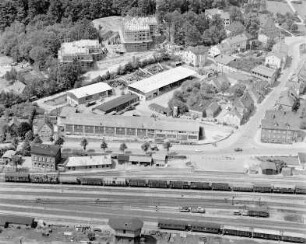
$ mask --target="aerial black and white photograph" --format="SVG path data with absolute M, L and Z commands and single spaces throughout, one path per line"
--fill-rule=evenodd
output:
M 0 0 L 0 244 L 267 244 L 306 243 L 306 0 Z

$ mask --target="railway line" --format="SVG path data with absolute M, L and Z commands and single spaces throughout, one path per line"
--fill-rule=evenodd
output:
M 204 221 L 217 222 L 221 224 L 233 224 L 241 226 L 256 227 L 281 230 L 291 230 L 297 232 L 303 233 L 306 227 L 304 223 L 294 223 L 272 218 L 264 219 L 245 217 L 230 215 L 229 213 L 238 208 L 243 204 L 257 203 L 258 202 L 246 198 L 253 195 L 249 193 L 238 193 L 236 197 L 242 199 L 238 205 L 235 203 L 232 205 L 231 193 L 227 192 L 209 192 L 209 194 L 203 194 L 198 191 L 187 192 L 184 190 L 152 189 L 136 188 L 138 189 L 116 188 L 110 187 L 106 189 L 94 187 L 50 185 L 50 189 L 46 189 L 49 185 L 0 183 L 0 212 L 19 212 L 31 214 L 34 216 L 44 214 L 52 216 L 60 213 L 63 217 L 68 219 L 73 216 L 77 216 L 83 218 L 99 218 L 103 219 L 118 216 L 135 216 L 149 222 L 155 222 L 159 219 L 165 218 L 169 219 L 193 221 L 193 220 Z M 268 196 L 261 194 L 256 194 L 263 197 L 261 204 L 266 205 L 271 209 L 272 215 L 278 214 L 278 209 L 289 210 L 301 215 L 305 214 L 304 209 L 306 196 L 290 195 L 291 199 L 286 201 L 274 195 Z M 200 214 L 180 213 L 177 209 L 181 206 L 201 206 L 207 209 L 207 214 Z M 40 201 L 36 200 L 40 197 Z

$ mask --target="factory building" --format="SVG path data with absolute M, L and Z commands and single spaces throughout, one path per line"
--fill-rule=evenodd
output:
M 196 71 L 182 67 L 176 67 L 178 68 L 171 69 L 157 74 L 145 79 L 139 81 L 132 84 L 128 86 L 129 91 L 138 95 L 141 100 L 148 100 L 160 95 L 171 90 L 176 87 L 180 86 L 184 81 L 196 75 Z
M 111 95 L 112 91 L 112 89 L 108 84 L 103 82 L 99 82 L 94 84 L 75 89 L 71 90 L 67 92 L 67 103 L 73 106 L 87 103 L 93 101 L 98 100 L 104 97 Z
M 157 119 L 150 117 L 119 116 L 115 115 L 108 115 L 86 114 L 72 113 L 65 118 L 61 119 L 61 126 L 66 136 L 105 137 L 103 136 L 112 137 L 118 137 L 132 139 L 152 139 L 156 141 L 161 141 L 168 140 L 179 143 L 183 142 L 192 143 L 204 138 L 204 128 L 200 126 L 197 122 L 179 119 Z

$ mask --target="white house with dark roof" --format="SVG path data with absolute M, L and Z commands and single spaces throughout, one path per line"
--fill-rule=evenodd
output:
M 184 62 L 195 67 L 203 67 L 205 64 L 207 59 L 208 49 L 207 47 L 201 45 L 201 46 L 192 47 L 188 47 L 186 51 L 183 51 L 181 57 Z
M 286 61 L 286 56 L 284 54 L 277 52 L 269 52 L 265 59 L 265 65 L 275 69 L 280 69 L 284 68 Z
M 101 99 L 101 98 L 109 96 L 112 92 L 112 89 L 107 83 L 101 82 L 75 89 L 67 91 L 67 103 L 73 106 L 83 104 L 85 104 L 92 101 Z

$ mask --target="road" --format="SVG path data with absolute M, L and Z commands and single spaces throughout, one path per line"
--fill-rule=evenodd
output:
M 201 221 L 214 222 L 225 224 L 283 230 L 290 230 L 303 233 L 306 227 L 304 223 L 284 221 L 284 217 L 293 213 L 297 215 L 306 216 L 304 207 L 306 196 L 291 195 L 289 200 L 282 195 L 262 194 L 255 195 L 247 193 L 241 193 L 219 192 L 207 192 L 203 195 L 201 191 L 171 190 L 165 189 L 151 189 L 96 187 L 71 186 L 67 185 L 43 185 L 7 183 L 1 183 L 0 200 L 0 213 L 21 213 L 32 216 L 50 216 L 55 218 L 60 215 L 63 221 L 76 217 L 83 219 L 90 219 L 94 221 L 101 221 L 112 217 L 133 216 L 138 217 L 148 222 L 157 222 L 158 219 L 172 219 L 192 221 Z M 270 218 L 264 219 L 233 215 L 233 211 L 250 204 L 260 205 L 268 206 L 271 214 Z M 186 213 L 182 213 L 177 210 L 182 206 L 203 206 L 206 210 L 206 214 Z M 42 199 L 37 202 L 37 198 Z
M 291 9 L 293 13 L 296 13 L 297 12 L 292 3 L 292 0 L 286 0 L 287 3 Z M 304 25 L 304 19 L 299 15 L 296 16 L 300 19 L 300 22 L 294 22 L 298 25 Z

